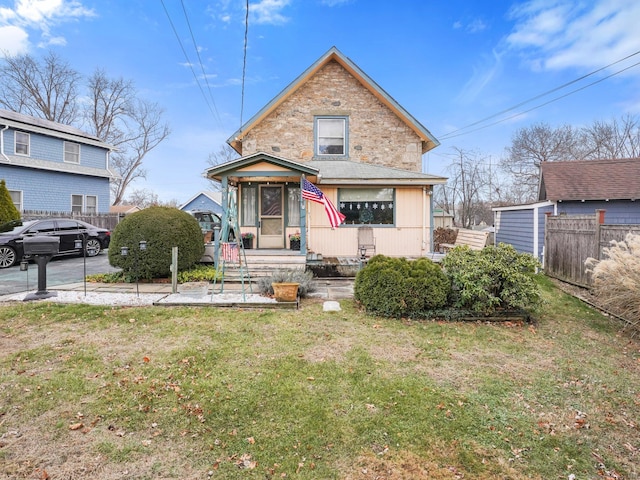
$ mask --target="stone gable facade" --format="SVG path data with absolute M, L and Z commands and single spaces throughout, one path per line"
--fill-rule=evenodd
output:
M 242 142 L 242 154 L 246 156 L 261 151 L 303 163 L 314 159 L 314 117 L 318 115 L 331 115 L 348 116 L 348 160 L 421 172 L 422 164 L 421 139 L 406 123 L 376 97 L 336 61 L 330 61 L 264 119 L 246 134 Z

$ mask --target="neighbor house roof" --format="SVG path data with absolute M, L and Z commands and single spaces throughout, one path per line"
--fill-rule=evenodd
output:
M 563 201 L 574 200 L 616 200 L 624 199 L 631 200 L 640 199 L 640 158 L 626 159 L 577 161 L 563 162 L 542 162 L 541 167 L 541 176 L 539 194 L 539 200 Z
M 410 114 L 374 81 L 347 57 L 342 54 L 336 47 L 332 47 L 321 57 L 292 82 L 255 115 L 235 132 L 227 141 L 237 151 L 241 154 L 241 143 L 244 136 L 253 128 L 276 109 L 279 105 L 292 95 L 322 68 L 331 61 L 335 61 L 343 67 L 380 101 L 390 109 L 412 129 L 422 140 L 422 153 L 425 153 L 439 145 L 439 141 L 416 119 Z
M 119 204 L 121 205 L 111 205 L 109 209 L 110 214 L 111 213 L 124 214 L 128 214 L 137 212 L 141 210 L 140 206 L 134 205 L 125 205 Z
M 106 149 L 113 150 L 114 147 L 105 143 L 100 139 L 81 130 L 74 127 L 43 119 L 27 115 L 6 110 L 0 109 L 0 126 L 8 126 L 17 129 L 65 139 L 71 141 L 88 144 Z
M 188 205 L 200 196 L 204 196 L 213 202 L 219 205 L 222 205 L 222 196 L 221 192 L 217 191 L 200 191 L 194 195 L 180 206 L 179 205 L 179 209 L 183 209 L 184 207 Z

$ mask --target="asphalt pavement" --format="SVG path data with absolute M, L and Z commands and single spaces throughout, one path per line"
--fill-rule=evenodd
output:
M 53 287 L 58 285 L 75 284 L 84 282 L 86 266 L 86 275 L 114 272 L 120 270 L 109 265 L 107 250 L 94 257 L 66 256 L 52 258 L 46 265 L 46 287 Z M 0 295 L 9 294 L 32 290 L 37 290 L 39 274 L 37 263 L 29 262 L 27 271 L 22 271 L 19 264 L 9 268 L 0 269 Z

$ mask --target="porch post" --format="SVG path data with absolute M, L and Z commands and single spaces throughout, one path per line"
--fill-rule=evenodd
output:
M 221 233 L 225 231 L 224 226 L 228 224 L 228 178 L 225 174 L 221 179 L 222 190 L 221 194 L 222 208 L 222 223 L 220 231 Z M 218 237 L 214 239 L 214 267 L 217 271 L 219 264 L 219 258 L 220 238 L 219 234 Z M 227 233 L 228 235 L 228 228 Z
M 301 236 L 300 249 L 301 253 L 306 256 L 307 252 L 306 225 L 306 201 L 302 195 L 304 175 L 302 175 L 300 181 L 300 193 L 301 191 L 300 200 L 300 222 Z

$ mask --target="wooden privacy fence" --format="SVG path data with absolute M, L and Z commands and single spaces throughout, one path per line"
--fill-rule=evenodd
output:
M 31 210 L 29 211 L 23 211 L 22 216 L 23 220 L 36 220 L 50 218 L 71 218 L 89 223 L 97 227 L 107 229 L 112 231 L 123 217 L 118 214 L 109 213 L 105 214 L 81 214 L 69 212 L 61 212 L 35 211 Z
M 640 234 L 640 225 L 604 225 L 604 210 L 597 210 L 595 215 L 565 215 L 555 216 L 547 215 L 545 221 L 545 242 L 544 267 L 547 274 L 565 281 L 588 287 L 591 283 L 590 275 L 586 273 L 585 262 L 588 258 L 604 259 L 603 249 L 610 246 L 612 240 L 623 241 L 629 232 Z

